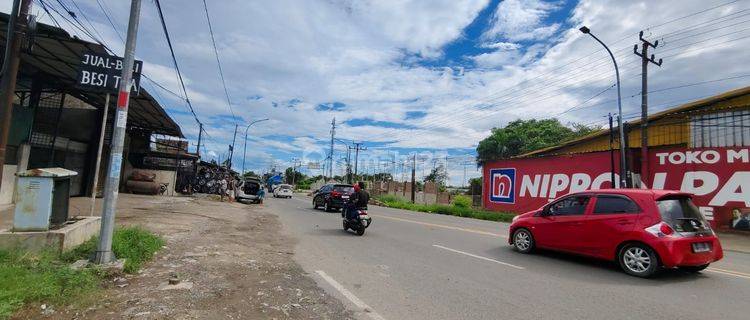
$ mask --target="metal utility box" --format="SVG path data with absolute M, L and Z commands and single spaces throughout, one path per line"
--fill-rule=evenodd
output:
M 56 226 L 64 224 L 68 219 L 68 213 L 70 190 L 70 178 L 76 176 L 77 172 L 61 168 L 42 168 L 40 169 L 33 169 L 17 173 L 18 178 L 17 191 L 18 196 L 15 207 L 13 231 L 46 231 Z

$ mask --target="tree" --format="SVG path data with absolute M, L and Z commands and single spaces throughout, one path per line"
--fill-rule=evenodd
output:
M 447 172 L 445 169 L 443 164 L 441 164 L 431 170 L 430 174 L 427 175 L 424 179 L 427 183 L 427 181 L 436 183 L 439 186 L 444 186 L 446 182 L 447 178 Z
M 243 177 L 259 177 L 257 178 L 261 177 L 253 171 L 248 171 L 243 174 Z
M 469 179 L 469 184 L 470 184 L 468 192 L 468 194 L 475 195 L 481 195 L 482 187 L 482 177 L 476 177 L 478 178 L 473 178 Z
M 285 176 L 285 183 L 289 184 L 298 183 L 306 179 L 307 178 L 305 175 L 298 171 L 293 169 L 292 167 L 288 167 L 285 171 L 284 178 Z
M 502 128 L 493 128 L 491 132 L 490 136 L 480 141 L 477 147 L 477 161 L 480 165 L 492 160 L 505 159 L 536 150 L 551 146 L 589 134 L 601 129 L 597 127 L 591 127 L 581 124 L 572 123 L 570 128 L 562 124 L 557 118 L 537 120 L 538 119 L 523 120 L 519 119 L 511 122 L 506 126 Z

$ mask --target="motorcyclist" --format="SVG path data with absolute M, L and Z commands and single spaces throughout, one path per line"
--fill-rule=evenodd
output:
M 367 209 L 367 205 L 369 201 L 369 193 L 365 190 L 363 181 L 358 183 L 354 185 L 354 193 L 350 196 L 349 201 L 347 205 L 347 214 L 346 218 L 351 220 L 356 218 L 357 212 L 360 209 Z

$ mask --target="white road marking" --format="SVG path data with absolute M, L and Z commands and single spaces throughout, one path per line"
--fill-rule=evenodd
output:
M 370 316 L 373 320 L 386 320 L 377 313 L 370 307 L 348 290 L 339 283 L 334 279 L 321 270 L 318 270 L 315 272 L 350 301 L 356 306 L 361 309 Z
M 722 269 L 711 267 L 710 267 L 705 270 L 707 271 L 721 274 L 733 276 L 746 279 L 750 279 L 750 274 L 735 271 Z
M 507 239 L 508 236 L 500 234 L 473 229 L 458 227 L 450 226 L 419 221 L 388 216 L 380 214 L 374 215 L 374 216 L 382 218 L 394 220 L 419 224 L 427 226 L 455 230 L 467 232 L 484 235 L 503 238 Z
M 450 248 L 435 244 L 433 244 L 433 246 L 438 248 L 465 255 L 475 258 L 500 264 L 503 265 L 521 270 L 522 270 L 526 269 L 523 267 L 511 264 L 497 260 L 477 255 L 462 251 Z

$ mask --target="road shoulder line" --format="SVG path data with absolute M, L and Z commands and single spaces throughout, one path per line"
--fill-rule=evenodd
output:
M 345 297 L 356 306 L 361 309 L 374 320 L 386 320 L 376 312 L 370 307 L 348 290 L 334 279 L 321 270 L 317 270 L 316 273 L 335 289 Z
M 487 261 L 492 262 L 506 266 L 521 270 L 522 270 L 526 269 L 523 267 L 500 261 L 495 259 L 485 257 L 462 251 L 450 248 L 435 244 L 433 244 L 433 248 L 434 247 L 449 251 L 456 253 L 462 254 L 468 256 L 478 259 Z

